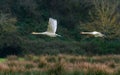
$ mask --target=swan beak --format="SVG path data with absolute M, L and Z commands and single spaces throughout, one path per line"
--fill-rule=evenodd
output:
M 80 32 L 80 34 L 83 34 L 83 32 Z
M 35 34 L 35 32 L 30 33 L 33 34 Z

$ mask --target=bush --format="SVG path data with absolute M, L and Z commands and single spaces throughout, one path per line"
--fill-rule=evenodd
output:
M 54 66 L 48 69 L 48 75 L 64 75 L 65 72 L 64 65 L 62 62 L 58 61 L 59 62 L 56 62 Z
M 7 56 L 7 60 L 11 60 L 9 61 L 14 60 L 18 60 L 18 57 L 14 55 L 9 55 L 11 56 Z
M 0 57 L 6 57 L 8 55 L 18 55 L 22 54 L 21 42 L 21 38 L 18 33 L 17 30 L 17 28 L 15 24 L 16 24 L 17 20 L 17 19 L 13 17 L 12 18 L 10 14 L 6 14 L 0 13 L 0 42 L 1 40 L 0 45 Z

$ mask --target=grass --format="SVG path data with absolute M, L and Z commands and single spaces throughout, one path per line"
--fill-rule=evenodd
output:
M 5 62 L 8 60 L 5 58 L 0 58 L 0 63 Z M 18 60 L 23 61 L 26 59 L 20 57 L 19 59 L 18 57 Z
M 23 73 L 19 72 L 13 72 L 15 73 L 11 72 L 1 72 L 0 75 L 47 75 L 47 73 L 45 72 L 33 71 L 29 72 L 21 72 Z
M 6 60 L 5 58 L 0 58 L 0 63 L 3 62 L 7 61 Z
M 29 55 L 22 58 L 15 56 L 10 56 L 6 58 L 1 58 L 0 61 L 0 75 L 120 75 L 120 55 L 112 55 L 96 56 L 83 56 L 67 55 L 58 55 L 54 56 L 50 55 L 43 55 L 39 56 Z

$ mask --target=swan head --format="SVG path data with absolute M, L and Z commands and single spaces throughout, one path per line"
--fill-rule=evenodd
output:
M 31 34 L 36 34 L 36 32 L 32 32 Z
M 80 32 L 80 34 L 84 34 L 84 32 Z

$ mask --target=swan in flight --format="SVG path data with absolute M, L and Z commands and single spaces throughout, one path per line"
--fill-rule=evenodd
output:
M 81 34 L 85 34 L 92 35 L 95 37 L 105 37 L 105 35 L 100 32 L 94 31 L 92 32 L 81 32 Z
M 48 26 L 47 31 L 43 32 L 33 32 L 31 33 L 36 35 L 39 34 L 46 35 L 52 37 L 57 37 L 57 36 L 61 37 L 61 35 L 56 34 L 57 26 L 57 20 L 52 18 L 49 18 Z

